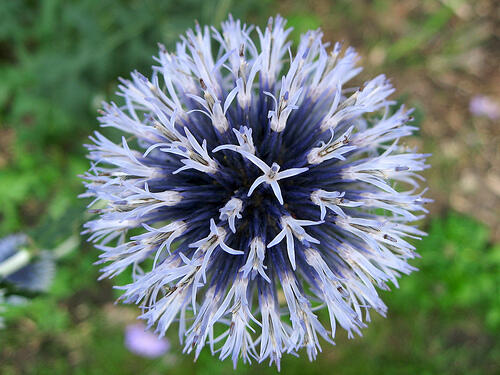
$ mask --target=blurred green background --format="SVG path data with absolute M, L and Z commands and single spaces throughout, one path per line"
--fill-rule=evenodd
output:
M 230 13 L 248 22 L 264 26 L 268 17 L 279 13 L 288 18 L 295 41 L 306 29 L 322 27 L 327 41 L 343 40 L 360 51 L 365 68 L 361 79 L 386 72 L 398 90 L 397 98 L 416 108 L 416 120 L 421 129 L 408 143 L 434 155 L 430 159 L 433 168 L 425 174 L 430 188 L 428 196 L 435 200 L 424 226 L 430 235 L 417 245 L 422 258 L 411 263 L 421 271 L 401 280 L 400 288 L 383 295 L 390 309 L 387 320 L 376 316 L 363 336 L 350 341 L 339 331 L 336 348 L 325 344 L 317 361 L 309 364 L 303 352 L 301 358 L 285 357 L 281 365 L 283 374 L 500 374 L 500 226 L 499 123 L 490 118 L 470 115 L 468 102 L 477 95 L 487 95 L 498 104 L 500 93 L 498 8 L 493 0 L 410 0 L 398 1 L 314 0 L 159 0 L 3 0 L 0 4 L 0 237 L 20 230 L 31 234 L 41 247 L 52 248 L 80 229 L 85 202 L 75 197 L 84 190 L 77 176 L 89 167 L 82 144 L 97 126 L 96 114 L 100 101 L 113 99 L 118 76 L 126 76 L 134 68 L 148 75 L 159 41 L 170 47 L 196 19 L 201 23 L 217 25 Z M 79 248 L 60 262 L 51 292 L 35 297 L 30 304 L 10 308 L 6 314 L 7 328 L 0 331 L 0 374 L 233 374 L 231 362 L 222 363 L 205 352 L 195 364 L 190 356 L 181 355 L 174 328 L 170 331 L 171 353 L 159 359 L 148 360 L 127 352 L 123 344 L 125 325 L 135 321 L 138 311 L 133 307 L 112 304 L 117 296 L 109 281 L 97 282 L 98 268 L 92 265 L 99 253 L 83 241 Z M 240 364 L 236 373 L 277 373 L 266 364 L 249 366 Z

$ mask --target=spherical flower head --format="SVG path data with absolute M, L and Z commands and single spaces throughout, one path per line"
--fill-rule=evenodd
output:
M 282 355 L 304 349 L 312 360 L 321 349 L 319 337 L 331 343 L 339 326 L 351 337 L 365 327 L 372 309 L 384 316 L 387 309 L 376 291 L 397 284 L 397 277 L 415 270 L 406 262 L 417 254 L 408 239 L 424 235 L 412 223 L 426 214 L 418 173 L 426 168 L 425 156 L 403 146 L 400 139 L 414 132 L 409 111 L 388 98 L 395 91 L 383 74 L 355 88 L 347 83 L 360 72 L 356 51 L 323 41 L 320 29 L 302 35 L 299 45 L 292 48 L 283 17 L 271 18 L 264 29 L 247 26 L 230 17 L 222 25 L 222 30 L 197 25 L 183 36 L 173 52 L 161 46 L 150 80 L 136 71 L 118 87 L 125 104 L 105 104 L 99 119 L 103 127 L 114 127 L 124 134 L 118 145 L 96 131 L 88 148 L 92 167 L 85 176 L 87 191 L 83 196 L 94 198 L 91 211 L 101 216 L 85 224 L 91 239 L 101 251 L 102 277 L 112 277 L 126 270 L 133 273 L 133 283 L 123 286 L 123 301 L 138 304 L 143 310 L 141 318 L 161 336 L 176 321 L 184 352 L 199 355 L 205 344 L 222 359 L 269 361 L 279 366 Z M 320 318 L 319 308 L 327 310 L 330 319 Z

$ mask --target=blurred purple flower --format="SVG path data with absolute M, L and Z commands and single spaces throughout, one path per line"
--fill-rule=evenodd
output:
M 158 337 L 153 333 L 146 330 L 146 325 L 140 324 L 127 325 L 125 332 L 125 345 L 129 351 L 140 356 L 150 358 L 156 358 L 165 354 L 170 349 L 170 344 L 167 339 Z
M 489 97 L 480 95 L 477 95 L 472 98 L 469 104 L 469 109 L 471 113 L 475 116 L 485 116 L 492 120 L 496 120 L 496 119 L 500 118 L 500 105 Z

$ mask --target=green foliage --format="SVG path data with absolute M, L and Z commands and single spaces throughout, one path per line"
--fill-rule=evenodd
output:
M 388 58 L 389 62 L 393 62 L 399 59 L 406 58 L 414 59 L 422 56 L 423 55 L 415 52 L 422 51 L 422 50 L 430 40 L 444 28 L 453 15 L 453 10 L 447 7 L 443 7 L 426 18 L 423 23 L 419 22 L 413 25 L 412 24 L 414 30 L 406 36 L 400 39 L 388 47 Z
M 317 29 L 321 26 L 321 22 L 318 16 L 313 13 L 307 12 L 300 12 L 290 14 L 287 18 L 287 26 L 294 28 L 291 34 L 291 38 L 295 44 L 300 43 L 300 36 L 309 30 L 313 30 Z
M 422 258 L 414 263 L 421 271 L 401 281 L 401 290 L 397 291 L 391 299 L 395 307 L 402 313 L 407 313 L 412 310 L 428 313 L 435 311 L 444 316 L 449 321 L 459 321 L 463 316 L 464 311 L 475 309 L 487 328 L 500 333 L 500 299 L 498 298 L 500 282 L 500 247 L 488 245 L 489 233 L 486 227 L 471 219 L 451 213 L 445 220 L 435 219 L 430 222 L 429 235 L 418 244 Z M 410 305 L 407 301 L 413 301 Z

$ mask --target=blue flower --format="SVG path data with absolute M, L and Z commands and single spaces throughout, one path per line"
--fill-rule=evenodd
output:
M 4 282 L 12 285 L 21 290 L 36 292 L 46 291 L 50 287 L 55 271 L 55 262 L 49 251 L 42 251 L 36 255 L 30 248 L 30 240 L 28 236 L 24 234 L 13 234 L 0 239 L 0 282 Z
M 141 318 L 162 337 L 173 322 L 178 322 L 179 336 L 185 352 L 199 355 L 206 343 L 222 360 L 230 356 L 236 365 L 238 359 L 276 362 L 278 369 L 282 355 L 304 348 L 312 361 L 320 350 L 319 336 L 332 343 L 339 326 L 353 338 L 370 319 L 370 309 L 385 316 L 386 307 L 376 291 L 397 284 L 397 278 L 416 269 L 407 263 L 417 255 L 409 239 L 425 235 L 412 224 L 426 213 L 419 172 L 427 168 L 426 157 L 403 145 L 399 140 L 417 129 L 409 123 L 411 110 L 395 107 L 389 96 L 395 91 L 383 74 L 355 88 L 347 83 L 360 72 L 357 52 L 338 43 L 330 47 L 319 30 L 306 32 L 293 54 L 284 18 L 277 16 L 263 29 L 247 26 L 230 17 L 222 26 L 222 31 L 197 25 L 183 36 L 172 53 L 161 46 L 150 80 L 136 71 L 118 87 L 124 105 L 105 104 L 99 119 L 103 127 L 114 127 L 124 134 L 118 145 L 96 131 L 88 146 L 91 167 L 84 177 L 91 210 L 100 216 L 84 225 L 92 240 L 101 251 L 102 277 L 112 277 L 131 268 L 133 283 L 121 287 L 125 303 L 137 303 L 143 311 Z M 317 311 L 323 307 L 328 311 L 329 323 Z

